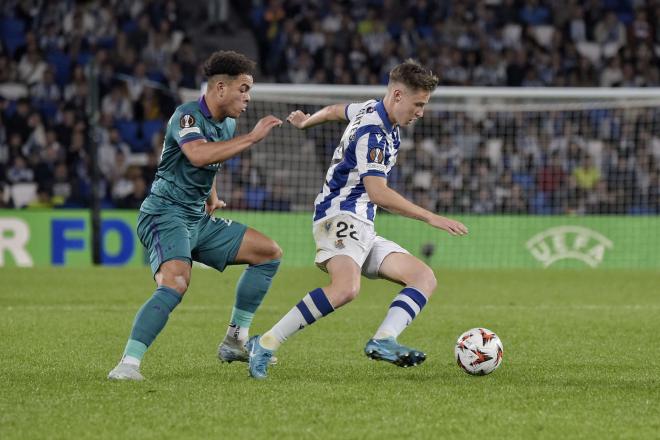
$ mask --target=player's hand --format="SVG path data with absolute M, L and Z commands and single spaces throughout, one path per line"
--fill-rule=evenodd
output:
M 207 200 L 205 203 L 205 210 L 207 214 L 212 215 L 216 209 L 221 209 L 225 207 L 226 203 L 222 200 L 216 198 L 215 200 L 210 200 L 212 201 Z
M 468 230 L 466 226 L 461 223 L 461 222 L 444 217 L 435 215 L 429 222 L 430 225 L 439 229 L 445 230 L 450 234 L 456 236 L 460 236 L 468 234 Z
M 260 141 L 265 138 L 274 127 L 282 125 L 282 121 L 273 115 L 269 115 L 259 120 L 253 129 L 250 133 L 255 143 Z
M 299 110 L 296 110 L 287 117 L 287 121 L 297 128 L 301 129 L 305 129 L 304 123 L 310 118 L 311 114 L 306 114 Z

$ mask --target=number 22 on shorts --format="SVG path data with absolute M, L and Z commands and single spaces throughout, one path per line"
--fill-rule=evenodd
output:
M 358 236 L 357 231 L 353 223 L 349 223 L 345 221 L 338 221 L 336 227 L 337 227 L 336 234 L 337 238 L 344 238 L 349 237 L 357 241 L 360 241 Z

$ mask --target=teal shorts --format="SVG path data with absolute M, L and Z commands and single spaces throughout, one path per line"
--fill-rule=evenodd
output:
M 140 212 L 137 227 L 137 236 L 148 251 L 152 273 L 156 274 L 163 263 L 169 260 L 176 259 L 192 262 L 197 261 L 220 271 L 224 270 L 227 265 L 233 264 L 248 226 L 226 219 L 217 218 L 206 215 L 198 220 L 190 220 L 175 214 L 162 214 L 156 215 Z

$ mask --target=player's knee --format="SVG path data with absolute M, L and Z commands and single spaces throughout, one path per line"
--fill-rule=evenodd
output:
M 429 268 L 427 276 L 428 289 L 428 293 L 427 293 L 429 297 L 431 296 L 437 287 L 437 280 L 435 275 L 433 271 Z
M 271 260 L 281 259 L 283 255 L 283 251 L 276 241 L 271 241 L 269 252 L 270 253 L 269 258 Z
M 183 296 L 187 290 L 188 286 L 187 283 L 174 279 L 162 279 L 162 281 L 157 283 L 159 286 L 163 286 L 175 290 L 179 295 Z
M 430 267 L 425 265 L 417 271 L 414 275 L 413 279 L 410 284 L 414 287 L 418 288 L 422 291 L 429 297 L 433 294 L 437 286 L 437 280 L 433 271 Z
M 189 285 L 190 277 L 190 272 L 185 272 L 165 270 L 162 270 L 157 273 L 156 277 L 156 281 L 159 286 L 165 286 L 170 288 L 174 290 L 182 296 L 187 290 Z
M 158 281 L 157 279 L 159 285 L 165 286 L 170 288 L 174 290 L 181 295 L 185 294 L 188 288 L 189 280 L 183 275 L 170 275 L 168 276 L 164 276 Z
M 187 291 L 189 284 L 189 280 L 186 276 L 182 275 L 179 275 L 175 276 L 173 281 L 175 286 L 174 288 L 178 293 L 182 295 Z
M 282 258 L 283 252 L 279 245 L 273 240 L 270 240 L 264 243 L 262 248 L 258 252 L 255 256 L 258 255 L 257 259 L 251 264 L 259 264 L 274 260 L 278 260 Z
M 334 283 L 324 289 L 325 292 L 333 307 L 337 308 L 353 300 L 358 295 L 360 287 L 359 280 L 356 282 L 343 280 L 345 281 L 341 283 Z
M 359 283 L 352 283 L 342 287 L 340 292 L 340 296 L 342 297 L 344 303 L 349 302 L 356 298 L 359 293 L 360 287 Z

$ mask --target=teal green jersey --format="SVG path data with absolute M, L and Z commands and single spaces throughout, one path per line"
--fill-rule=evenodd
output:
M 203 95 L 199 100 L 183 104 L 177 108 L 168 122 L 164 140 L 162 155 L 150 193 L 141 206 L 140 210 L 148 214 L 162 214 L 166 208 L 169 213 L 173 209 L 197 219 L 204 214 L 204 204 L 210 193 L 215 176 L 220 167 L 218 163 L 200 167 L 193 166 L 183 152 L 182 147 L 185 143 L 204 138 L 209 142 L 225 141 L 234 137 L 236 126 L 235 118 L 226 118 L 220 122 L 214 120 Z

